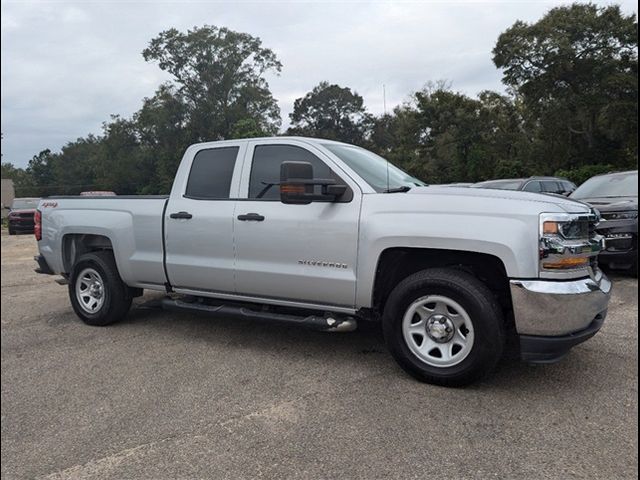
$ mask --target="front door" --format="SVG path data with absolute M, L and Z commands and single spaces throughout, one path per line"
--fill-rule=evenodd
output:
M 321 151 L 314 150 L 302 143 L 275 141 L 250 142 L 243 174 L 243 184 L 234 219 L 234 233 L 236 241 L 236 284 L 238 294 L 287 300 L 291 299 L 306 303 L 352 307 L 355 301 L 356 271 L 358 228 L 361 194 L 358 186 L 330 167 L 330 159 L 324 157 Z M 285 161 L 303 161 L 312 163 L 315 178 L 334 178 L 350 187 L 341 202 L 314 202 L 307 205 L 288 205 L 280 202 L 278 185 L 281 165 Z

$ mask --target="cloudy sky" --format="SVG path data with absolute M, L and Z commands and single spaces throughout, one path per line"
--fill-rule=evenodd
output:
M 280 77 L 269 77 L 271 88 L 280 106 L 285 127 L 294 101 L 323 80 L 351 87 L 363 96 L 370 112 L 383 112 L 383 84 L 386 88 L 386 103 L 389 110 L 427 82 L 445 79 L 451 82 L 454 89 L 473 95 L 484 89 L 503 90 L 499 73 L 492 64 L 490 53 L 499 34 L 517 20 L 534 21 L 554 6 L 569 2 L 551 1 L 399 1 L 395 2 L 331 1 L 183 1 L 47 1 L 3 1 L 1 9 L 2 106 L 2 161 L 24 167 L 33 155 L 46 148 L 57 150 L 67 142 L 90 133 L 99 133 L 103 122 L 112 114 L 129 116 L 139 108 L 143 97 L 152 95 L 158 85 L 169 78 L 154 64 L 145 62 L 140 54 L 151 38 L 164 29 L 175 27 L 182 30 L 206 24 L 224 26 L 261 37 L 263 44 L 276 52 L 284 67 Z M 625 13 L 637 12 L 636 1 L 621 0 Z

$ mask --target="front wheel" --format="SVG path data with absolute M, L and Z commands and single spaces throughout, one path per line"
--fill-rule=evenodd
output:
M 108 251 L 100 251 L 85 254 L 80 256 L 73 269 L 69 285 L 69 294 L 72 306 L 76 314 L 87 324 L 94 326 L 104 326 L 119 320 L 125 316 L 130 308 L 132 301 L 131 289 L 120 278 L 112 252 Z
M 440 268 L 421 271 L 403 280 L 391 293 L 386 303 L 383 318 L 384 339 L 394 358 L 405 371 L 422 381 L 445 386 L 463 386 L 481 378 L 493 369 L 502 355 L 505 339 L 502 311 L 490 290 L 471 274 L 453 269 Z

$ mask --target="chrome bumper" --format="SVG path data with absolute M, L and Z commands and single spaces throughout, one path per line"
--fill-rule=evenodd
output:
M 598 315 L 606 313 L 611 291 L 611 283 L 603 273 L 598 271 L 594 278 L 588 278 L 572 281 L 528 280 L 511 280 L 510 284 L 517 334 L 522 335 L 549 336 L 562 336 L 583 330 L 589 326 Z

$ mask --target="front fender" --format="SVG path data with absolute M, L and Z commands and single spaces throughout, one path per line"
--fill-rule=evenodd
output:
M 471 214 L 444 212 L 388 211 L 364 215 L 361 224 L 356 303 L 358 307 L 370 307 L 372 303 L 372 295 L 379 258 L 385 250 L 396 247 L 454 250 L 492 255 L 502 261 L 508 277 L 515 278 L 537 277 L 538 261 L 536 244 L 537 238 L 537 224 L 531 221 L 531 216 L 502 215 L 475 213 Z

